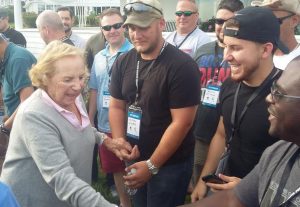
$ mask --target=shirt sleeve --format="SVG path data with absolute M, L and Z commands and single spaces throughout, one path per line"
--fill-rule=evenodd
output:
M 198 69 L 197 64 L 193 61 L 187 61 L 176 70 L 174 72 L 171 76 L 169 80 L 170 89 L 169 92 L 170 108 L 180 108 L 198 105 L 200 100 L 200 84 L 201 74 Z
M 26 87 L 31 86 L 31 81 L 28 74 L 29 70 L 32 66 L 35 63 L 31 61 L 24 59 L 16 59 L 13 64 L 12 67 L 11 72 L 12 70 L 11 76 L 12 84 L 14 93 L 17 94 L 19 93 L 21 89 Z
M 92 65 L 90 77 L 89 84 L 89 88 L 97 90 L 97 84 L 96 69 L 96 65 L 95 60 L 93 64 L 94 65 Z

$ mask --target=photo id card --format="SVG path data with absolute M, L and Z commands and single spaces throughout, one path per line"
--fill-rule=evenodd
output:
M 102 107 L 104 108 L 108 108 L 109 107 L 110 95 L 109 91 L 103 91 L 103 101 L 102 99 L 103 103 L 102 101 Z
M 142 115 L 142 111 L 140 107 L 138 107 L 131 105 L 128 110 L 127 125 L 127 136 L 131 137 L 138 140 L 140 135 L 140 128 Z
M 219 99 L 220 87 L 221 86 L 215 85 L 208 85 L 206 88 L 204 97 L 202 103 L 202 104 L 207 106 L 214 107 L 214 109 L 217 105 Z

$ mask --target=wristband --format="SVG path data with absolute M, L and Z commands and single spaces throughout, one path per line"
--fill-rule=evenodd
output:
M 10 134 L 10 129 L 5 128 L 4 124 L 3 122 L 0 126 L 0 131 L 5 134 L 9 136 Z

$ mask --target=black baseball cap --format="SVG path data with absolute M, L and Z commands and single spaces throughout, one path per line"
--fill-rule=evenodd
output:
M 9 16 L 8 15 L 8 10 L 5 8 L 0 8 L 0 18 L 5 17 Z
M 224 32 L 224 36 L 228 36 L 260 43 L 265 43 L 270 42 L 283 52 L 284 54 L 290 53 L 288 49 L 280 40 L 280 22 L 273 13 L 271 9 L 262 7 L 247 7 L 235 13 L 235 16 L 231 18 L 237 21 L 239 25 L 238 28 L 228 26 L 227 27 L 225 23 Z

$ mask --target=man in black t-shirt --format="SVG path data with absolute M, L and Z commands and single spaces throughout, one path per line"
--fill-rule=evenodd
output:
M 195 59 L 202 74 L 201 85 L 202 94 L 203 99 L 205 95 L 205 90 L 208 89 L 212 85 L 219 87 L 226 79 L 230 74 L 230 67 L 227 61 L 223 61 L 223 53 L 224 49 L 223 38 L 224 40 L 222 27 L 225 21 L 233 16 L 235 12 L 243 8 L 243 3 L 239 0 L 222 0 L 218 6 L 215 21 L 215 31 L 217 40 L 206 44 L 197 49 Z M 195 122 L 194 133 L 196 139 L 195 142 L 194 161 L 193 178 L 194 184 L 198 180 L 206 158 L 210 142 L 215 132 L 218 125 L 220 115 L 218 114 L 217 103 L 210 105 L 201 102 L 198 108 Z
M 4 34 L 5 37 L 11 42 L 19 46 L 26 47 L 26 40 L 22 33 L 19 32 L 15 30 L 9 26 L 9 20 L 8 13 L 7 9 L 3 8 L 0 8 L 0 33 Z
M 173 46 L 165 42 L 162 35 L 165 25 L 161 6 L 158 0 L 143 0 L 126 4 L 124 8 L 127 18 L 124 24 L 127 28 L 134 48 L 117 59 L 112 69 L 112 76 L 110 86 L 110 92 L 109 117 L 113 138 L 123 137 L 132 144 L 138 146 L 140 156 L 133 160 L 134 164 L 127 167 L 127 171 L 136 172 L 132 175 L 125 176 L 125 184 L 130 188 L 138 188 L 137 192 L 133 197 L 133 206 L 159 207 L 157 206 L 173 207 L 184 203 L 187 189 L 192 173 L 192 166 L 194 139 L 191 130 L 199 100 L 200 90 L 199 84 L 200 76 L 196 63 L 186 54 Z M 123 158 L 128 160 L 128 154 Z
M 206 162 L 202 172 L 201 177 L 215 172 L 226 184 L 219 184 L 209 183 L 206 185 L 200 178 L 192 196 L 192 201 L 198 200 L 204 197 L 208 186 L 216 190 L 220 190 L 233 188 L 240 180 L 244 176 L 251 171 L 258 162 L 261 155 L 265 148 L 274 143 L 277 139 L 268 135 L 268 130 L 269 126 L 268 117 L 267 106 L 265 102 L 265 98 L 268 94 L 272 83 L 274 79 L 279 79 L 280 71 L 274 67 L 272 59 L 274 50 L 278 47 L 280 49 L 285 49 L 279 40 L 280 24 L 270 9 L 262 8 L 250 7 L 241 10 L 236 13 L 234 17 L 225 22 L 224 29 L 224 41 L 225 45 L 224 58 L 231 65 L 231 78 L 226 80 L 221 88 L 220 99 L 220 105 L 221 115 L 217 130 L 211 142 Z M 225 146 L 228 150 L 229 156 L 221 160 L 218 166 L 220 158 L 224 152 Z M 225 164 L 225 168 L 221 169 L 221 163 Z

